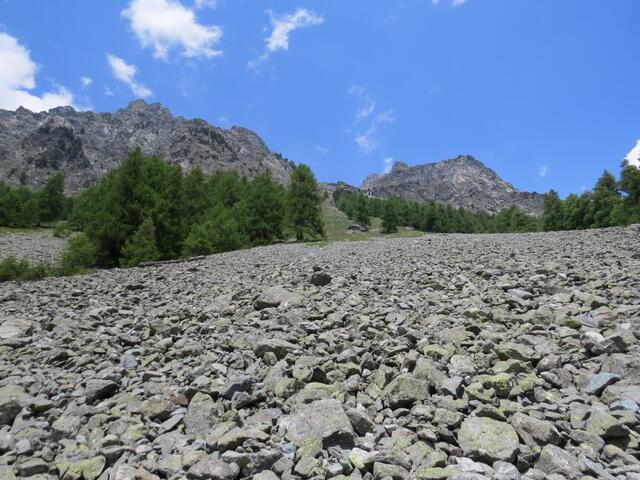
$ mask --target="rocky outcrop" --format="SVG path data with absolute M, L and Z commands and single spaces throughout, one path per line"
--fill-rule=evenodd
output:
M 93 184 L 109 170 L 119 165 L 129 151 L 139 147 L 146 154 L 158 155 L 171 163 L 180 165 L 186 170 L 197 166 L 207 173 L 224 170 L 234 170 L 250 179 L 269 168 L 277 182 L 286 183 L 293 165 L 277 153 L 271 152 L 259 136 L 247 129 L 239 127 L 224 129 L 212 126 L 200 119 L 189 120 L 172 115 L 170 111 L 158 103 L 148 104 L 142 100 L 137 100 L 114 113 L 79 112 L 70 107 L 54 108 L 48 112 L 34 113 L 23 108 L 13 111 L 0 110 L 0 179 L 12 185 L 41 186 L 53 172 L 61 171 L 66 174 L 66 191 L 73 193 Z
M 503 180 L 493 171 L 471 156 L 460 156 L 454 159 L 429 164 L 410 166 L 403 162 L 396 162 L 389 173 L 382 175 L 369 175 L 362 184 L 362 188 L 377 197 L 397 196 L 408 200 L 422 203 L 433 201 L 473 210 L 495 213 L 504 208 L 516 205 L 522 208 L 526 213 L 541 214 L 543 207 L 543 194 L 519 191 L 510 184 Z
M 0 285 L 0 478 L 52 479 L 336 479 L 605 479 L 636 480 L 640 472 L 640 253 L 638 227 L 572 232 L 481 235 L 426 235 L 422 237 L 336 243 L 314 248 L 300 244 L 283 244 L 211 256 L 187 262 L 97 272 L 90 275 Z

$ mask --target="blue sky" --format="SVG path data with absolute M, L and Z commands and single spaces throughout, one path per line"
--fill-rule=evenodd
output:
M 114 111 L 138 96 L 167 106 L 175 115 L 203 118 L 217 126 L 241 125 L 253 129 L 274 149 L 296 162 L 308 163 L 321 181 L 343 180 L 358 185 L 368 173 L 381 173 L 396 159 L 411 164 L 426 163 L 471 153 L 520 189 L 542 191 L 554 188 L 564 195 L 591 187 L 605 168 L 619 174 L 619 164 L 640 138 L 640 36 L 637 29 L 640 7 L 638 0 L 295 0 L 128 0 L 124 1 L 51 0 L 0 0 L 0 108 L 16 109 L 16 101 L 43 108 L 65 103 L 98 111 Z

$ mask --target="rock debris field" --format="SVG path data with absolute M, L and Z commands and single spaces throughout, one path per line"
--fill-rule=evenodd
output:
M 336 243 L 326 246 L 280 245 L 212 256 L 195 261 L 18 284 L 0 284 L 0 478 L 153 480 L 159 478 L 272 480 L 277 479 L 640 479 L 640 227 L 580 232 L 501 235 L 430 235 L 418 238 Z
M 43 230 L 35 232 L 0 232 L 0 260 L 11 256 L 20 259 L 25 259 L 32 263 L 42 263 L 53 264 L 58 262 L 64 250 L 67 246 L 67 240 L 63 238 L 54 237 L 51 230 Z

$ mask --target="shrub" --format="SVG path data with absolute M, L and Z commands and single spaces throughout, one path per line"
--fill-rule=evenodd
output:
M 121 266 L 128 267 L 132 267 L 146 261 L 151 261 L 158 260 L 160 257 L 157 247 L 156 240 L 156 232 L 153 220 L 146 218 L 134 234 L 125 244 L 122 251 Z
M 56 225 L 54 229 L 53 234 L 55 237 L 62 238 L 67 238 L 70 236 L 71 232 L 70 226 L 68 222 L 66 221 L 61 221 L 56 224 Z
M 9 281 L 39 280 L 55 273 L 53 268 L 45 264 L 39 264 L 32 266 L 29 263 L 26 259 L 16 259 L 15 257 L 11 256 L 0 261 L 0 282 Z
M 60 274 L 65 275 L 71 275 L 82 272 L 91 267 L 95 266 L 97 257 L 96 248 L 95 244 L 84 234 L 80 234 L 70 240 L 67 250 L 63 253 L 60 270 Z

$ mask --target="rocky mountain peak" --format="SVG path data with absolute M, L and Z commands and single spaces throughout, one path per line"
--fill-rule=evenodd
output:
M 389 173 L 382 175 L 369 175 L 363 183 L 362 188 L 379 197 L 398 196 L 407 200 L 421 202 L 435 201 L 473 210 L 482 210 L 492 213 L 516 204 L 528 213 L 539 214 L 543 208 L 543 195 L 537 193 L 521 192 L 502 179 L 492 170 L 471 155 L 461 155 L 451 159 L 434 163 L 410 166 L 403 162 L 396 162 Z
M 269 168 L 275 180 L 287 183 L 292 167 L 291 162 L 271 151 L 260 137 L 250 130 L 240 127 L 225 129 L 213 126 L 201 119 L 187 119 L 173 115 L 168 109 L 159 103 L 149 103 L 137 99 L 114 113 L 79 112 L 71 107 L 58 107 L 47 112 L 35 113 L 23 108 L 12 111 L 0 110 L 0 180 L 14 185 L 41 186 L 52 173 L 59 171 L 65 172 L 67 192 L 74 193 L 94 183 L 109 170 L 119 165 L 129 151 L 139 147 L 146 154 L 159 156 L 186 169 L 197 166 L 207 173 L 224 170 L 234 170 L 250 179 Z
M 396 161 L 393 166 L 391 170 L 391 173 L 399 173 L 403 171 L 408 169 L 410 167 L 404 162 L 400 161 Z

